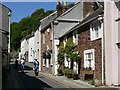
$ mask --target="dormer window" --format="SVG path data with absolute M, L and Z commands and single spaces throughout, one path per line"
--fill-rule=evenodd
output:
M 90 33 L 91 41 L 101 38 L 102 38 L 103 26 L 103 21 L 98 19 L 94 20 L 90 25 Z

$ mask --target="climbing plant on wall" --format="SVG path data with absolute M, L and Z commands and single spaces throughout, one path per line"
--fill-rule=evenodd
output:
M 65 52 L 68 58 L 69 58 L 74 51 L 75 45 L 72 40 L 73 39 L 69 39 L 66 43 L 65 48 Z
M 58 64 L 61 65 L 64 63 L 64 59 L 65 49 L 63 44 L 62 43 L 59 47 L 58 56 Z
M 78 52 L 74 52 L 70 55 L 70 59 L 73 61 L 78 62 L 80 59 L 79 53 Z

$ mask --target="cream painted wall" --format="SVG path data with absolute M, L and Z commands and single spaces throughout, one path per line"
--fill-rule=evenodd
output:
M 105 2 L 104 17 L 104 22 L 105 38 L 105 71 L 106 85 L 119 85 L 120 83 L 120 81 L 118 79 L 120 75 L 119 76 L 118 65 L 118 60 L 120 60 L 120 58 L 118 56 L 118 48 L 117 44 L 118 40 L 118 22 L 114 21 L 118 18 L 118 11 L 116 6 L 114 2 L 112 1 L 108 1 L 110 2 Z
M 34 35 L 33 37 L 29 38 L 29 42 L 28 49 L 29 47 L 28 54 L 28 62 L 33 62 L 35 58 L 34 49 Z

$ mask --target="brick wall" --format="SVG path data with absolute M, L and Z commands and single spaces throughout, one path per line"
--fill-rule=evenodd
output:
M 84 50 L 90 49 L 94 49 L 95 50 L 94 54 L 95 52 L 95 65 L 94 78 L 96 78 L 101 77 L 102 69 L 102 50 L 101 39 L 93 40 L 95 41 L 90 41 L 90 27 L 91 26 L 87 25 L 82 28 L 78 29 L 79 33 L 78 31 L 79 34 L 78 39 L 79 37 L 77 48 L 76 46 L 76 51 L 77 49 L 80 53 L 81 61 L 81 67 L 80 71 L 82 71 L 82 69 L 84 66 Z M 81 74 L 81 78 L 83 78 L 82 72 Z
M 93 12 L 93 7 L 94 3 L 92 2 L 83 2 L 83 17 L 84 17 L 89 13 Z
M 75 51 L 79 51 L 80 55 L 80 60 L 82 61 L 78 64 L 81 65 L 79 67 L 79 71 L 77 72 L 80 72 L 80 78 L 83 79 L 84 77 L 82 73 L 82 69 L 84 66 L 84 50 L 90 49 L 94 49 L 95 50 L 94 54 L 95 52 L 95 65 L 94 78 L 99 78 L 97 77 L 101 78 L 102 70 L 102 52 L 101 39 L 99 39 L 92 41 L 90 39 L 90 28 L 89 23 L 88 25 L 81 27 L 83 28 L 78 28 L 78 35 L 79 33 L 78 38 L 78 44 L 75 49 Z M 66 35 L 67 37 L 67 39 L 72 39 L 72 32 Z M 61 45 L 64 39 L 63 37 L 61 38 L 60 39 L 60 43 Z
M 52 43 L 51 36 L 52 30 L 50 26 L 48 27 L 43 31 L 42 30 L 41 37 L 41 54 L 42 54 L 47 50 L 47 46 L 49 46 L 49 49 L 52 50 Z M 43 58 L 41 56 L 41 64 L 42 72 L 46 72 L 47 70 L 45 65 L 43 68 Z M 50 69 L 49 67 L 48 72 L 51 73 L 52 73 L 52 68 L 49 64 Z M 45 43 L 43 43 L 43 33 L 45 37 L 44 40 L 45 38 Z M 49 32 L 48 33 L 47 29 L 50 28 Z M 51 61 L 50 60 L 50 62 L 51 62 Z

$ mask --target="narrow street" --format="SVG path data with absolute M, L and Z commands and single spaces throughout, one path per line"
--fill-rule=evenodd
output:
M 7 88 L 26 88 L 24 89 L 31 88 L 38 88 L 42 89 L 51 88 L 68 88 L 68 87 L 55 81 L 43 76 L 44 75 L 39 74 L 39 76 L 35 76 L 33 71 L 31 67 L 32 65 L 32 63 L 26 63 L 25 70 L 23 74 L 20 70 L 20 66 L 18 67 L 19 69 L 16 69 L 13 62 L 11 62 L 10 67 L 11 68 L 9 73 L 8 74 L 7 82 L 6 87 Z

